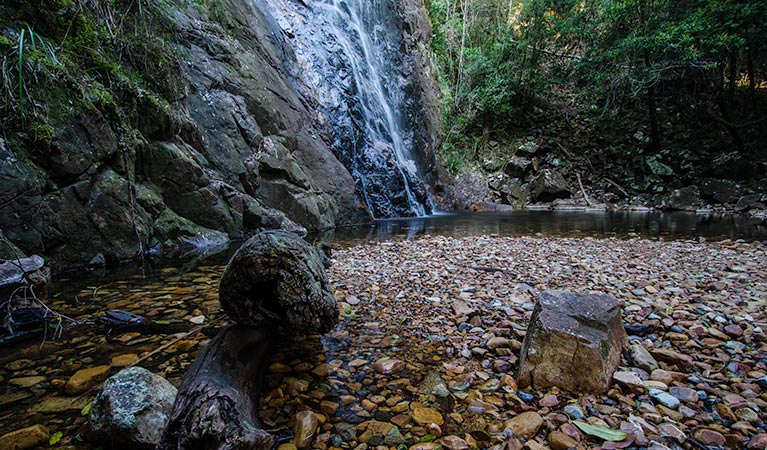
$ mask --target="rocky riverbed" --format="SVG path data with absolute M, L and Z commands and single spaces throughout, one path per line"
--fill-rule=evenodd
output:
M 291 427 L 297 436 L 282 448 L 365 449 L 374 447 L 460 450 L 467 448 L 628 448 L 765 448 L 767 438 L 763 417 L 767 403 L 767 313 L 767 248 L 763 243 L 678 241 L 608 238 L 479 237 L 461 238 L 435 236 L 406 241 L 357 245 L 336 250 L 329 274 L 341 306 L 341 323 L 325 337 L 312 337 L 284 344 L 274 353 L 259 414 L 267 427 Z M 48 448 L 50 436 L 62 432 L 58 448 L 96 448 L 82 439 L 83 412 L 102 377 L 142 358 L 139 364 L 166 377 L 176 385 L 198 350 L 206 343 L 205 325 L 226 323 L 216 303 L 216 283 L 223 266 L 205 266 L 183 275 L 169 269 L 157 279 L 119 281 L 49 298 L 51 306 L 94 315 L 106 309 L 128 309 L 159 321 L 176 319 L 202 324 L 202 330 L 173 335 L 122 334 L 110 342 L 96 330 L 83 325 L 64 335 L 63 341 L 20 345 L 0 359 L 0 376 L 6 391 L 1 395 L 0 434 L 35 425 L 36 444 Z M 611 389 L 604 395 L 581 395 L 559 390 L 519 390 L 515 379 L 521 345 L 537 294 L 546 289 L 565 289 L 578 292 L 606 292 L 624 302 L 623 317 L 630 339 Z M 594 436 L 609 428 L 613 442 Z

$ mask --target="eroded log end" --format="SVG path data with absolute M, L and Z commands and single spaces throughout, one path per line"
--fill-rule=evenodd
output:
M 222 307 L 232 319 L 241 324 L 268 327 L 287 334 L 299 335 L 328 332 L 338 321 L 338 304 L 332 293 L 323 265 L 323 259 L 319 252 L 296 234 L 280 230 L 259 233 L 247 241 L 233 256 L 224 273 L 220 284 L 219 297 Z

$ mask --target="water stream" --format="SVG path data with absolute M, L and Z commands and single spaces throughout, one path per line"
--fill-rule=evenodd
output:
M 403 54 L 403 19 L 399 3 L 389 0 L 326 0 L 309 2 L 306 8 L 298 8 L 287 0 L 270 1 L 271 12 L 289 39 L 296 61 L 290 69 L 297 80 L 303 95 L 320 106 L 321 116 L 316 120 L 327 125 L 333 150 L 357 182 L 359 191 L 374 218 L 424 216 L 434 211 L 434 205 L 414 148 L 415 123 L 418 119 L 411 111 L 414 100 L 405 92 L 412 81 L 412 70 L 408 55 Z

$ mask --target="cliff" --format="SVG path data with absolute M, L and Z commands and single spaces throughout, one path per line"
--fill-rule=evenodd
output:
M 266 1 L 228 0 L 179 3 L 149 2 L 89 2 L 82 0 L 48 0 L 32 2 L 7 1 L 0 11 L 3 32 L 0 47 L 9 63 L 2 72 L 6 105 L 2 112 L 3 136 L 0 142 L 0 231 L 23 252 L 49 255 L 60 268 L 86 262 L 100 253 L 109 261 L 131 259 L 141 252 L 161 252 L 172 248 L 217 246 L 263 228 L 318 230 L 370 221 L 370 213 L 350 170 L 342 164 L 344 152 L 331 130 L 340 119 L 329 115 L 316 100 L 316 90 L 299 69 L 292 34 L 274 19 L 275 8 Z M 418 149 L 429 166 L 438 137 L 438 119 L 420 123 Z M 433 87 L 414 77 L 411 100 L 414 110 L 434 104 Z M 278 6 L 305 14 L 309 6 L 302 2 L 280 1 Z M 423 17 L 422 9 L 409 5 L 407 14 Z M 406 5 L 395 4 L 403 15 Z

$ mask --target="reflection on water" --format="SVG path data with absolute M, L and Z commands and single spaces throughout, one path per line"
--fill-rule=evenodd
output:
M 334 241 L 360 240 L 382 241 L 404 237 L 411 239 L 422 234 L 465 236 L 495 234 L 503 236 L 516 236 L 540 234 L 546 236 L 623 236 L 634 233 L 644 237 L 728 239 L 767 240 L 767 226 L 741 216 L 686 213 L 682 212 L 576 211 L 530 211 L 522 210 L 510 212 L 448 212 L 417 218 L 381 220 L 369 228 L 336 230 L 321 235 L 316 238 Z

